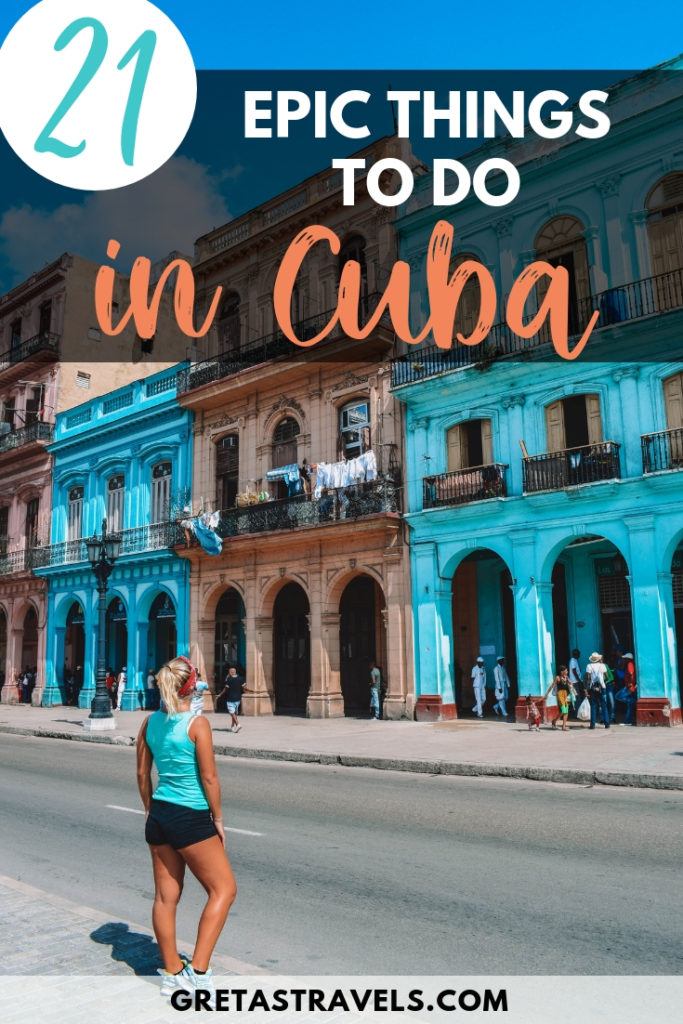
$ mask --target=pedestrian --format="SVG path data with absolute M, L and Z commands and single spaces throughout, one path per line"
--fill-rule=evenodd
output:
M 379 720 L 381 716 L 380 709 L 380 700 L 381 684 L 382 680 L 381 671 L 374 661 L 370 661 L 370 714 L 372 720 Z
M 80 695 L 83 685 L 84 678 L 82 665 L 78 665 L 74 675 L 74 707 L 79 707 Z
M 497 702 L 494 705 L 494 712 L 501 715 L 503 718 L 507 718 L 507 711 L 506 702 L 509 696 L 510 682 L 507 672 L 504 656 L 499 656 L 494 671 L 494 680 L 495 686 L 494 693 Z
M 476 661 L 472 669 L 471 674 L 475 703 L 472 709 L 478 718 L 483 718 L 483 709 L 486 699 L 486 671 L 483 657 L 479 656 Z
M 69 668 L 65 666 L 65 674 L 64 681 L 66 706 L 73 706 L 75 689 L 75 680 L 73 671 Z
M 609 719 L 612 725 L 615 721 L 615 674 L 608 663 L 604 662 L 605 666 L 605 693 Z
M 553 683 L 546 693 L 546 698 L 551 689 L 553 689 L 557 700 L 558 716 L 562 724 L 562 731 L 568 731 L 568 720 L 570 700 L 571 686 L 569 678 L 569 671 L 567 666 L 561 665 L 555 678 Z M 552 720 L 552 728 L 555 729 L 557 724 L 556 718 Z
M 624 669 L 624 682 L 626 693 L 624 702 L 626 703 L 626 712 L 624 720 L 624 725 L 636 725 L 635 714 L 637 702 L 637 683 L 634 656 L 630 651 L 623 655 Z
M 215 1007 L 215 990 L 210 960 L 236 896 L 236 883 L 225 848 L 225 836 L 221 807 L 221 790 L 214 757 L 211 727 L 205 716 L 192 716 L 189 699 L 197 684 L 197 672 L 187 658 L 175 658 L 158 670 L 157 680 L 164 709 L 153 712 L 143 723 L 137 739 L 137 777 L 139 790 L 146 815 L 145 838 L 151 852 L 155 889 L 152 923 L 163 962 L 162 993 L 169 996 L 176 990 L 207 992 L 210 1009 Z M 195 948 L 190 963 L 178 954 L 176 942 L 176 917 L 187 866 L 207 893 L 207 901 L 200 918 Z M 157 770 L 159 780 L 153 792 L 151 772 L 153 763 Z
M 590 728 L 594 730 L 599 716 L 602 720 L 606 729 L 610 729 L 610 723 L 606 692 L 606 667 L 600 653 L 594 651 L 590 656 L 585 675 L 586 686 L 591 708 L 591 721 Z
M 111 667 L 108 667 L 105 679 L 105 684 L 108 691 L 112 707 L 112 709 L 116 709 L 116 677 Z
M 146 707 L 151 710 L 155 710 L 158 708 L 156 678 L 153 670 L 150 666 L 146 678 Z
M 195 688 L 191 695 L 190 709 L 193 717 L 203 714 L 204 708 L 204 695 L 208 692 L 209 688 L 208 683 L 202 680 L 198 675 Z
M 540 731 L 541 715 L 537 705 L 528 694 L 525 700 L 526 715 L 529 731 L 534 730 L 538 732 Z
M 569 681 L 571 686 L 570 697 L 572 705 L 575 715 L 578 715 L 578 709 L 584 696 L 583 675 L 580 665 L 580 660 L 581 652 L 577 647 L 572 650 L 568 666 Z
M 30 675 L 29 686 L 29 704 L 32 704 L 33 694 L 35 688 L 37 683 L 37 666 L 34 666 L 31 671 Z
M 117 678 L 116 695 L 116 704 L 118 709 L 122 711 L 122 704 L 123 696 L 127 683 L 127 671 L 125 665 L 121 670 Z
M 226 696 L 226 708 L 231 717 L 231 722 L 230 731 L 237 734 L 241 729 L 238 716 L 244 685 L 244 678 L 237 673 L 236 666 L 233 665 L 229 667 L 224 687 L 219 697 Z
M 26 665 L 20 681 L 20 701 L 25 704 L 29 703 L 30 699 L 29 695 L 30 679 L 30 670 L 28 665 Z

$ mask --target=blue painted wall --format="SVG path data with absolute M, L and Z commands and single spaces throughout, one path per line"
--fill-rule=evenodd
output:
M 170 535 L 164 525 L 152 526 L 151 494 L 153 466 L 165 461 L 172 463 L 170 519 L 189 501 L 192 475 L 192 414 L 177 404 L 175 380 L 176 366 L 57 416 L 53 454 L 53 501 L 52 546 L 46 556 L 46 566 L 35 571 L 48 579 L 48 634 L 44 704 L 61 703 L 64 698 L 64 667 L 67 619 L 75 602 L 81 607 L 84 619 L 85 656 L 80 706 L 88 707 L 93 696 L 96 660 L 97 594 L 83 544 L 67 543 L 68 496 L 73 487 L 84 488 L 82 537 L 98 533 L 106 513 L 108 480 L 121 473 L 125 481 L 123 531 L 124 547 L 109 582 L 108 604 L 119 598 L 124 608 L 127 642 L 124 653 L 117 656 L 127 666 L 128 682 L 122 709 L 128 710 L 144 706 L 144 684 L 148 668 L 158 668 L 157 622 L 149 616 L 158 595 L 167 595 L 176 615 L 177 653 L 189 653 L 189 567 L 186 561 L 177 557 L 168 544 Z M 108 660 L 113 662 L 118 651 L 109 628 Z M 123 665 L 111 664 L 117 673 Z

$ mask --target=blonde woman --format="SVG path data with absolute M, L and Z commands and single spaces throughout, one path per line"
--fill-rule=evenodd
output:
M 140 730 L 137 741 L 137 767 L 138 787 L 147 816 L 145 836 L 151 852 L 155 886 L 153 926 L 164 964 L 162 991 L 167 996 L 176 988 L 214 992 L 210 959 L 236 896 L 236 884 L 225 849 L 225 838 L 221 810 L 221 794 L 214 756 L 211 727 L 204 716 L 193 716 L 190 703 L 197 686 L 197 672 L 187 658 L 179 657 L 163 666 L 156 675 L 163 708 L 147 717 Z M 200 918 L 195 948 L 190 964 L 178 955 L 176 941 L 176 910 L 181 895 L 186 865 L 205 889 L 208 899 Z M 152 763 L 158 771 L 158 783 L 153 792 L 151 776 Z

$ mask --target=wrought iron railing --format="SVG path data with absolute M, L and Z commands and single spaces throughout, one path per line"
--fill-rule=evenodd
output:
M 392 387 L 398 387 L 473 365 L 483 365 L 502 357 L 520 357 L 552 342 L 549 325 L 546 319 L 541 329 L 533 338 L 526 340 L 513 333 L 506 323 L 495 324 L 482 344 L 464 347 L 455 340 L 451 349 L 441 349 L 435 346 L 416 345 L 412 350 L 392 360 Z M 585 329 L 594 311 L 599 311 L 600 315 L 595 330 L 657 314 L 683 308 L 683 269 L 676 269 L 667 273 L 643 279 L 576 300 L 570 305 L 569 326 L 570 340 L 579 337 Z M 528 323 L 535 314 L 529 314 L 524 320 Z
M 370 515 L 384 513 L 396 513 L 400 511 L 400 490 L 391 479 L 379 479 L 374 481 L 353 485 L 343 490 L 327 492 L 317 498 L 304 494 L 289 498 L 229 509 L 220 513 L 220 521 L 217 531 L 221 537 L 227 538 L 250 534 L 294 529 L 300 527 L 324 525 L 341 521 L 355 520 Z
M 11 346 L 10 350 L 0 355 L 0 372 L 29 358 L 43 351 L 58 354 L 60 343 L 60 335 L 48 332 L 41 332 L 36 336 Z
M 641 441 L 643 465 L 643 470 L 645 474 L 666 470 L 679 469 L 683 468 L 683 429 L 677 428 L 641 436 Z
M 293 345 L 280 330 L 249 342 L 239 347 L 180 370 L 178 374 L 177 394 L 183 394 L 210 383 L 235 375 L 244 370 L 283 356 L 296 357 L 307 351 Z M 336 312 L 332 309 L 307 318 L 295 325 L 296 336 L 303 341 L 309 340 L 321 332 Z M 364 323 L 376 309 L 379 299 L 379 293 L 374 293 L 361 299 L 359 317 Z M 339 338 L 341 330 L 337 325 L 325 341 L 331 341 Z
M 122 556 L 168 549 L 176 545 L 184 534 L 178 523 L 172 522 L 156 523 L 120 531 L 121 544 L 120 555 Z M 37 569 L 87 562 L 87 540 L 83 538 L 59 543 L 46 547 L 33 549 L 31 553 L 31 567 Z
M 54 428 L 52 424 L 41 422 L 36 422 L 29 425 L 5 434 L 0 434 L 0 453 L 15 449 L 23 446 L 32 442 L 40 441 L 49 442 L 53 439 Z
M 0 577 L 16 574 L 29 571 L 32 567 L 32 549 L 24 549 L 22 550 L 6 552 L 0 555 Z
M 528 457 L 523 460 L 523 488 L 526 493 L 545 491 L 560 490 L 564 488 L 619 478 L 620 474 L 619 443 L 607 441 L 594 444 Z
M 491 464 L 485 466 L 473 467 L 424 478 L 423 483 L 423 504 L 426 509 L 457 505 L 497 497 L 507 496 L 506 475 L 507 466 L 502 464 Z

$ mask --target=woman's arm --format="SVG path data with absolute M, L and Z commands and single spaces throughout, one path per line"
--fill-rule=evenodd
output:
M 152 755 L 146 740 L 146 733 L 149 716 L 142 724 L 137 739 L 137 782 L 140 795 L 146 814 L 150 811 L 152 792 L 151 770 L 153 761 Z
M 199 716 L 192 721 L 188 734 L 195 745 L 198 766 L 203 788 L 213 819 L 222 842 L 225 843 L 221 809 L 221 791 L 215 761 L 211 726 L 206 718 Z

